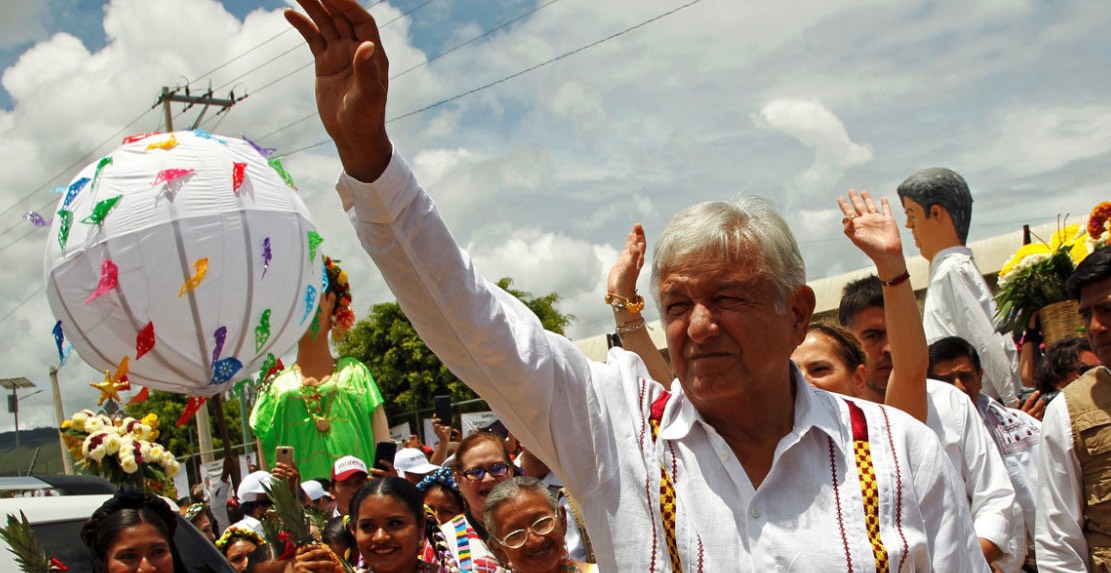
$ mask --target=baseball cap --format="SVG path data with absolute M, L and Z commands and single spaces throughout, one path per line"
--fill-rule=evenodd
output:
M 421 450 L 414 448 L 403 448 L 396 453 L 393 463 L 395 469 L 405 474 L 424 475 L 436 470 L 440 467 L 430 463 Z
M 345 456 L 338 459 L 333 466 L 332 479 L 335 481 L 344 481 L 357 473 L 361 473 L 365 475 L 369 474 L 366 464 L 360 459 L 354 456 Z
M 272 476 L 269 472 L 263 471 L 256 471 L 243 478 L 237 490 L 237 496 L 240 502 L 251 502 L 256 501 L 263 497 L 267 496 L 266 488 L 271 487 Z
M 318 482 L 314 480 L 310 480 L 301 483 L 301 487 L 306 496 L 312 501 L 314 502 L 327 495 L 322 485 Z

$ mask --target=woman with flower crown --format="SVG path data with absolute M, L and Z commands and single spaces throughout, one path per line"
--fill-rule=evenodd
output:
M 315 325 L 300 339 L 296 363 L 278 375 L 268 387 L 261 391 L 250 417 L 250 425 L 262 444 L 262 451 L 271 467 L 275 464 L 275 448 L 280 445 L 293 447 L 299 473 L 306 479 L 330 477 L 334 461 L 346 455 L 354 455 L 369 465 L 373 464 L 376 439 L 388 439 L 389 431 L 381 395 L 367 367 L 354 358 L 336 359 L 332 356 L 328 336 L 340 337 L 353 326 L 356 317 L 351 309 L 351 289 L 345 272 L 330 257 L 324 257 L 328 281 L 327 288 L 321 298 Z

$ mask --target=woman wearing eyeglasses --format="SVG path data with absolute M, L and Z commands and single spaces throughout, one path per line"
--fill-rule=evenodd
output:
M 496 485 L 511 477 L 515 468 L 511 461 L 503 441 L 498 435 L 488 432 L 478 432 L 463 439 L 458 447 L 453 467 L 454 476 L 465 503 L 465 511 L 440 527 L 457 562 L 461 573 L 491 573 L 499 570 L 500 565 L 496 556 L 490 550 L 487 543 L 489 538 L 484 522 L 484 504 Z
M 574 561 L 569 556 L 565 541 L 567 524 L 565 512 L 549 489 L 541 481 L 531 477 L 514 477 L 497 485 L 487 498 L 484 507 L 485 523 L 491 535 L 489 546 L 507 567 L 517 573 L 585 573 L 597 571 L 597 565 Z

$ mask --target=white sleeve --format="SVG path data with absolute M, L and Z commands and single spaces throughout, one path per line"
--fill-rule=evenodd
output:
M 1043 417 L 1041 441 L 1037 459 L 1038 473 L 1037 510 L 1035 522 L 1035 545 L 1039 571 L 1048 573 L 1059 572 L 1075 572 L 1088 570 L 1088 546 L 1083 531 L 1083 490 L 1079 460 L 1075 454 L 1071 423 L 1064 394 L 1061 394 L 1049 404 Z
M 636 392 L 633 388 L 622 389 L 621 376 L 646 373 L 633 354 L 613 353 L 615 363 L 593 363 L 567 339 L 544 330 L 535 315 L 517 299 L 480 276 L 443 221 L 427 193 L 421 187 L 397 151 L 380 179 L 368 185 L 342 174 L 336 187 L 365 250 L 373 259 L 402 308 L 425 343 L 452 372 L 487 401 L 507 427 L 545 463 L 574 477 L 568 484 L 577 495 L 616 475 L 617 464 L 598 464 L 596 460 L 615 460 L 621 457 L 612 425 L 614 419 L 630 420 L 633 416 L 620 410 L 625 401 L 602 399 L 599 393 Z
M 978 537 L 992 542 L 1007 553 L 1012 535 L 1013 508 L 1016 501 L 1016 495 L 1005 463 L 980 418 L 972 402 L 962 395 L 964 399 L 964 440 L 962 455 L 967 473 L 964 477 L 971 501 L 971 511 L 975 530 Z

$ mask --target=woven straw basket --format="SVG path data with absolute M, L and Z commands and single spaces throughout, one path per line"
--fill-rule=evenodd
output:
M 1048 305 L 1042 308 L 1039 313 L 1041 328 L 1045 344 L 1047 348 L 1059 341 L 1072 337 L 1081 337 L 1085 336 L 1083 325 L 1079 316 L 1078 303 L 1073 300 L 1067 300 Z

